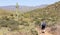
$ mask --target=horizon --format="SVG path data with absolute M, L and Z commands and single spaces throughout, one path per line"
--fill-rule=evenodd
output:
M 0 2 L 0 6 L 5 6 L 16 5 L 17 1 L 20 7 L 21 6 L 36 6 L 47 5 L 54 4 L 56 2 L 60 1 L 60 0 L 48 0 L 50 1 L 46 0 L 1 0 Z

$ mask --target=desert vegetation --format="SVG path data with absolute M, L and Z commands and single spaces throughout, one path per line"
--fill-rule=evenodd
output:
M 59 20 L 60 19 L 60 2 L 56 2 L 55 4 L 50 5 L 44 8 L 42 8 L 40 9 L 40 8 L 39 9 L 32 10 L 33 11 L 25 12 L 25 13 L 20 13 L 20 12 L 18 12 L 18 3 L 16 8 L 17 8 L 17 11 L 14 12 L 10 12 L 2 9 L 0 9 L 0 30 L 2 30 L 0 31 L 1 34 L 0 35 L 4 35 L 5 34 L 7 35 L 9 32 L 19 32 L 18 34 L 23 33 L 21 35 L 28 35 L 29 34 L 29 35 L 38 35 L 38 32 L 35 30 L 36 26 L 40 26 L 41 21 L 44 19 L 46 20 L 46 23 L 47 23 L 47 27 L 52 27 L 52 29 L 51 30 L 54 29 L 55 31 L 56 27 L 55 26 L 56 26 L 57 23 Z M 54 26 L 54 27 L 53 27 Z M 54 27 L 55 27 L 55 28 Z M 3 32 L 2 32 L 3 31 Z

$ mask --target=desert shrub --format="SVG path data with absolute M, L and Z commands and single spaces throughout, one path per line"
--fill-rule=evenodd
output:
M 10 16 L 14 16 L 12 13 Z
M 57 21 L 53 19 L 52 20 L 48 20 L 47 25 L 48 27 L 52 27 L 52 26 L 56 25 L 56 23 Z
M 20 25 L 29 26 L 28 22 L 26 21 L 21 21 Z
M 18 22 L 14 20 L 7 20 L 3 19 L 5 20 L 1 19 L 0 20 L 0 27 L 8 27 L 12 30 L 17 30 L 18 28 L 19 22 Z
M 31 29 L 31 33 L 34 35 L 38 35 L 38 33 L 35 29 Z
M 35 23 L 36 26 L 40 26 L 41 24 L 41 22 L 37 20 Z
M 6 16 L 2 16 L 3 21 L 5 18 L 5 20 L 9 20 L 10 19 Z

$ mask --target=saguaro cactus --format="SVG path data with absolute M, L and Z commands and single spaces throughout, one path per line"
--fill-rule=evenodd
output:
M 16 4 L 16 18 L 18 21 L 19 11 L 19 6 L 17 2 Z

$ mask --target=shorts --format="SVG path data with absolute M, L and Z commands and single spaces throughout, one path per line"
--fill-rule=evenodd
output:
M 45 26 L 43 24 L 41 29 L 44 30 L 45 28 Z

